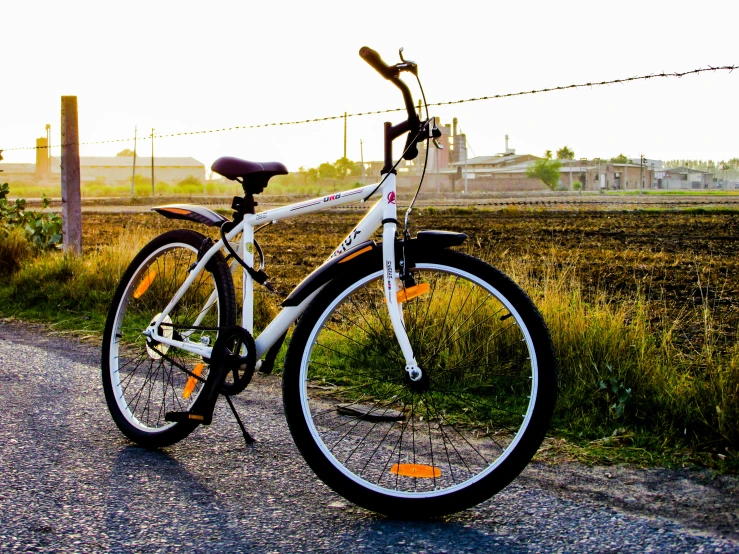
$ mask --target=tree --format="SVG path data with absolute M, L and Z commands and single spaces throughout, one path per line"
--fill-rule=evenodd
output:
M 562 160 L 570 160 L 574 159 L 575 154 L 573 150 L 569 149 L 567 145 L 563 146 L 563 147 L 556 151 L 556 158 Z
M 132 150 L 128 149 L 125 149 L 116 154 L 116 156 L 134 156 L 134 152 Z
M 317 168 L 320 178 L 325 179 L 336 179 L 337 175 L 336 169 L 333 164 L 327 163 L 329 162 L 324 162 Z
M 191 175 L 186 177 L 178 183 L 178 186 L 202 186 L 202 184 L 199 179 Z
M 546 158 L 535 161 L 532 165 L 527 168 L 526 173 L 527 177 L 540 179 L 546 186 L 552 190 L 555 190 L 559 182 L 560 176 L 560 170 L 562 165 L 559 161 Z
M 625 154 L 622 153 L 617 156 L 610 159 L 611 163 L 628 163 L 629 160 Z
M 334 165 L 335 170 L 338 177 L 341 178 L 349 176 L 353 176 L 361 174 L 361 167 L 357 163 L 352 161 L 345 157 L 342 157 L 335 162 Z
M 546 150 L 544 156 L 547 159 L 552 159 L 552 151 L 550 150 Z

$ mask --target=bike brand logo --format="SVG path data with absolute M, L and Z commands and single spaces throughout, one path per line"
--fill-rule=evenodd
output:
M 389 204 L 396 204 L 396 195 L 394 191 L 392 191 L 388 193 L 388 195 L 387 199 Z
M 393 265 L 391 261 L 386 261 L 387 275 L 388 282 L 387 280 L 388 291 L 392 291 L 393 266 Z M 392 304 L 392 295 L 390 295 L 391 297 L 390 299 Z
M 334 252 L 331 257 L 333 257 L 347 251 L 348 248 L 361 232 L 360 230 L 354 229 L 338 248 Z
M 338 199 L 341 197 L 341 193 L 337 193 L 332 195 L 324 197 L 322 201 L 327 202 Z
M 267 216 L 267 214 L 265 213 L 260 213 L 256 215 L 256 220 L 261 220 L 266 218 Z

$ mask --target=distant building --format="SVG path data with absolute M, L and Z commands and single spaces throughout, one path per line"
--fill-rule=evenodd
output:
M 81 178 L 83 182 L 100 181 L 111 183 L 122 181 L 130 182 L 133 168 L 133 156 L 115 156 L 113 157 L 80 157 L 80 164 Z M 205 168 L 202 163 L 191 157 L 155 157 L 154 162 L 155 178 L 157 182 L 177 183 L 189 177 L 195 178 L 204 183 L 205 178 Z M 151 157 L 136 157 L 136 174 L 147 178 L 151 178 Z M 59 157 L 52 157 L 52 174 L 61 174 Z
M 91 157 L 81 156 L 80 161 L 81 182 L 103 182 L 111 184 L 119 182 L 130 182 L 133 171 L 133 156 Z M 41 160 L 41 164 L 22 164 L 0 163 L 0 170 L 4 171 L 0 178 L 6 181 L 18 181 L 31 183 L 52 182 L 61 182 L 61 158 L 53 156 L 50 160 L 49 166 L 43 166 L 46 160 Z M 189 177 L 205 182 L 205 168 L 202 163 L 191 157 L 159 157 L 154 160 L 155 178 L 157 182 L 177 183 Z M 151 157 L 136 157 L 136 174 L 146 178 L 151 178 Z
M 662 172 L 661 177 L 658 181 L 659 188 L 666 189 L 706 189 L 712 186 L 714 181 L 714 175 L 708 172 L 681 166 L 682 167 L 670 168 L 666 169 Z
M 548 190 L 541 180 L 527 176 L 527 171 L 540 157 L 527 154 L 522 156 L 507 148 L 508 152 L 490 156 L 481 156 L 462 161 L 452 163 L 445 172 L 452 181 L 451 190 L 464 190 L 465 174 L 467 179 L 467 191 L 525 191 Z M 662 162 L 657 160 L 647 160 L 643 166 L 630 160 L 626 163 L 617 163 L 598 160 L 558 160 L 561 164 L 558 190 L 573 190 L 579 182 L 579 190 L 632 190 L 656 188 L 655 173 L 657 167 L 662 168 Z

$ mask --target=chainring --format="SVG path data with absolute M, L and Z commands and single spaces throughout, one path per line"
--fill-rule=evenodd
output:
M 221 382 L 218 392 L 227 396 L 239 394 L 247 387 L 253 375 L 256 363 L 255 344 L 252 336 L 245 328 L 238 326 L 232 326 L 220 331 L 211 353 L 211 371 L 215 371 L 218 376 L 219 373 Z

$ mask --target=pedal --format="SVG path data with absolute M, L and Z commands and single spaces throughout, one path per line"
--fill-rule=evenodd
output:
M 164 420 L 170 422 L 193 422 L 204 425 L 209 425 L 212 421 L 212 415 L 210 416 L 189 412 L 166 412 Z

